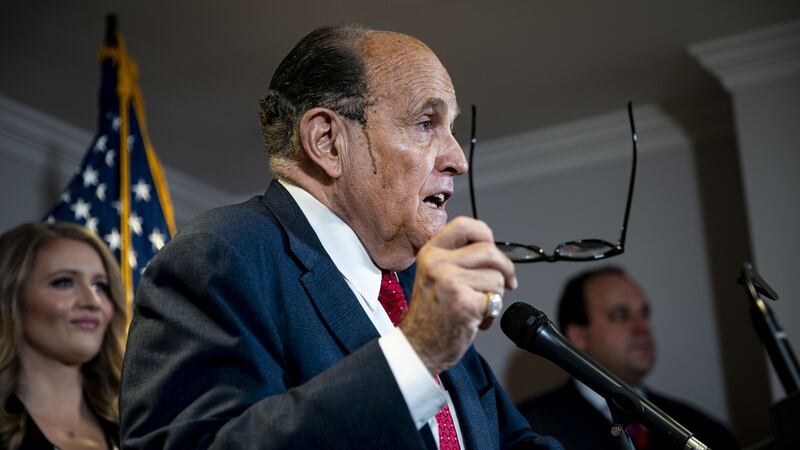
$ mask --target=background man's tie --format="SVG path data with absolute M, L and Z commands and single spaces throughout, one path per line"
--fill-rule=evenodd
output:
M 645 450 L 648 448 L 649 438 L 649 430 L 641 424 L 637 423 L 632 423 L 626 427 L 626 432 L 630 438 L 637 450 Z
M 383 271 L 382 276 L 381 287 L 378 300 L 384 308 L 393 324 L 397 326 L 400 322 L 405 314 L 408 310 L 408 304 L 403 291 L 397 280 L 395 272 Z M 439 442 L 439 450 L 460 450 L 457 434 L 451 414 L 447 404 L 435 415 L 438 426 Z M 435 377 L 437 384 L 440 384 L 440 379 Z

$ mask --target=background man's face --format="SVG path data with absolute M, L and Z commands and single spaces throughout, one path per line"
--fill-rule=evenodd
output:
M 363 48 L 367 61 L 370 98 L 366 113 L 367 125 L 362 133 L 356 132 L 353 140 L 357 148 L 351 150 L 345 164 L 347 194 L 353 196 L 348 202 L 355 210 L 355 219 L 365 226 L 359 235 L 378 264 L 386 268 L 399 269 L 412 264 L 416 252 L 448 221 L 444 205 L 453 192 L 453 177 L 466 171 L 467 165 L 463 152 L 451 131 L 458 109 L 454 88 L 447 72 L 432 52 L 420 42 L 407 36 L 393 33 L 380 33 L 368 38 Z M 381 261 L 375 249 L 380 247 L 393 249 L 386 261 Z
M 625 276 L 614 274 L 605 274 L 588 279 L 584 287 L 588 325 L 580 328 L 577 346 L 583 350 L 627 383 L 635 386 L 641 384 L 643 378 L 653 367 L 655 360 L 655 351 L 649 319 L 650 310 L 649 305 L 638 285 Z

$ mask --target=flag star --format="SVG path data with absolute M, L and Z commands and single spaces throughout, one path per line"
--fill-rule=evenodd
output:
M 91 167 L 87 166 L 82 175 L 83 179 L 83 183 L 84 187 L 88 187 L 92 185 L 96 185 L 98 182 L 98 172 Z
M 115 251 L 119 249 L 121 241 L 121 236 L 116 228 L 113 228 L 111 233 L 105 235 L 104 238 L 108 245 L 111 251 Z
M 115 152 L 113 149 L 107 152 L 105 156 L 105 162 L 107 166 L 112 167 L 114 166 L 114 162 Z
M 71 196 L 69 191 L 66 191 L 61 195 L 60 200 L 65 203 L 70 203 L 71 201 Z
M 47 223 L 51 224 L 55 223 L 55 219 L 53 215 L 51 214 L 50 216 L 49 214 L 46 220 Z
M 147 203 L 150 199 L 150 186 L 142 179 L 140 179 L 137 184 L 133 186 L 133 193 L 134 191 L 136 201 L 144 200 Z
M 164 246 L 165 242 L 165 237 L 158 228 L 154 228 L 154 229 L 149 236 L 149 240 L 153 246 L 156 251 L 158 251 Z
M 99 223 L 99 219 L 96 217 L 92 217 L 90 216 L 87 220 L 85 226 L 87 228 L 95 234 L 98 232 L 97 227 Z
M 129 220 L 129 225 L 132 231 L 137 235 L 142 235 L 143 230 L 142 227 L 142 218 L 137 215 L 134 211 L 132 211 Z
M 108 136 L 106 135 L 101 135 L 97 140 L 94 150 L 98 152 L 102 152 L 106 150 L 106 148 L 108 140 Z
M 119 216 L 121 213 L 121 205 L 120 201 L 114 201 L 112 204 L 112 206 L 116 211 Z
M 89 219 L 90 215 L 91 204 L 84 202 L 80 197 L 70 208 L 74 213 L 75 220 L 84 219 Z
M 127 142 L 129 151 L 133 149 L 136 140 L 136 136 L 134 135 L 129 135 L 127 139 Z
M 100 183 L 96 189 L 96 194 L 97 198 L 101 201 L 105 201 L 106 197 L 106 191 L 107 187 L 105 183 Z
M 137 267 L 137 255 L 135 251 L 136 250 L 130 249 L 128 253 L 128 259 L 129 265 L 131 269 L 136 269 Z
M 119 131 L 120 123 L 120 118 L 119 116 L 115 116 L 112 120 L 112 128 L 115 129 L 113 130 L 118 132 Z

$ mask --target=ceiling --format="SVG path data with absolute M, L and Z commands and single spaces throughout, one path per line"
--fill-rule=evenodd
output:
M 345 2 L 310 0 L 299 2 L 243 1 L 73 1 L 6 1 L 0 14 L 0 93 L 93 133 L 95 126 L 99 67 L 96 54 L 103 38 L 105 14 L 116 13 L 130 53 L 138 63 L 152 141 L 164 163 L 238 197 L 263 190 L 269 175 L 259 132 L 257 104 L 280 60 L 302 36 L 320 24 L 350 22 L 412 34 L 426 42 L 437 54 L 451 73 L 461 105 L 478 104 L 480 113 L 479 136 L 485 140 L 623 108 L 626 102 L 690 104 L 720 93 L 720 86 L 686 54 L 690 44 L 800 18 L 800 3 L 796 0 L 676 0 L 665 2 L 622 0 L 609 2 L 520 0 L 486 1 L 357 0 Z

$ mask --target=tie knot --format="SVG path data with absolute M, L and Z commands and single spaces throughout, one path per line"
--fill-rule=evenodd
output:
M 383 271 L 380 291 L 378 300 L 384 308 L 393 324 L 396 326 L 408 310 L 408 304 L 402 289 L 397 280 L 396 273 L 388 271 Z

